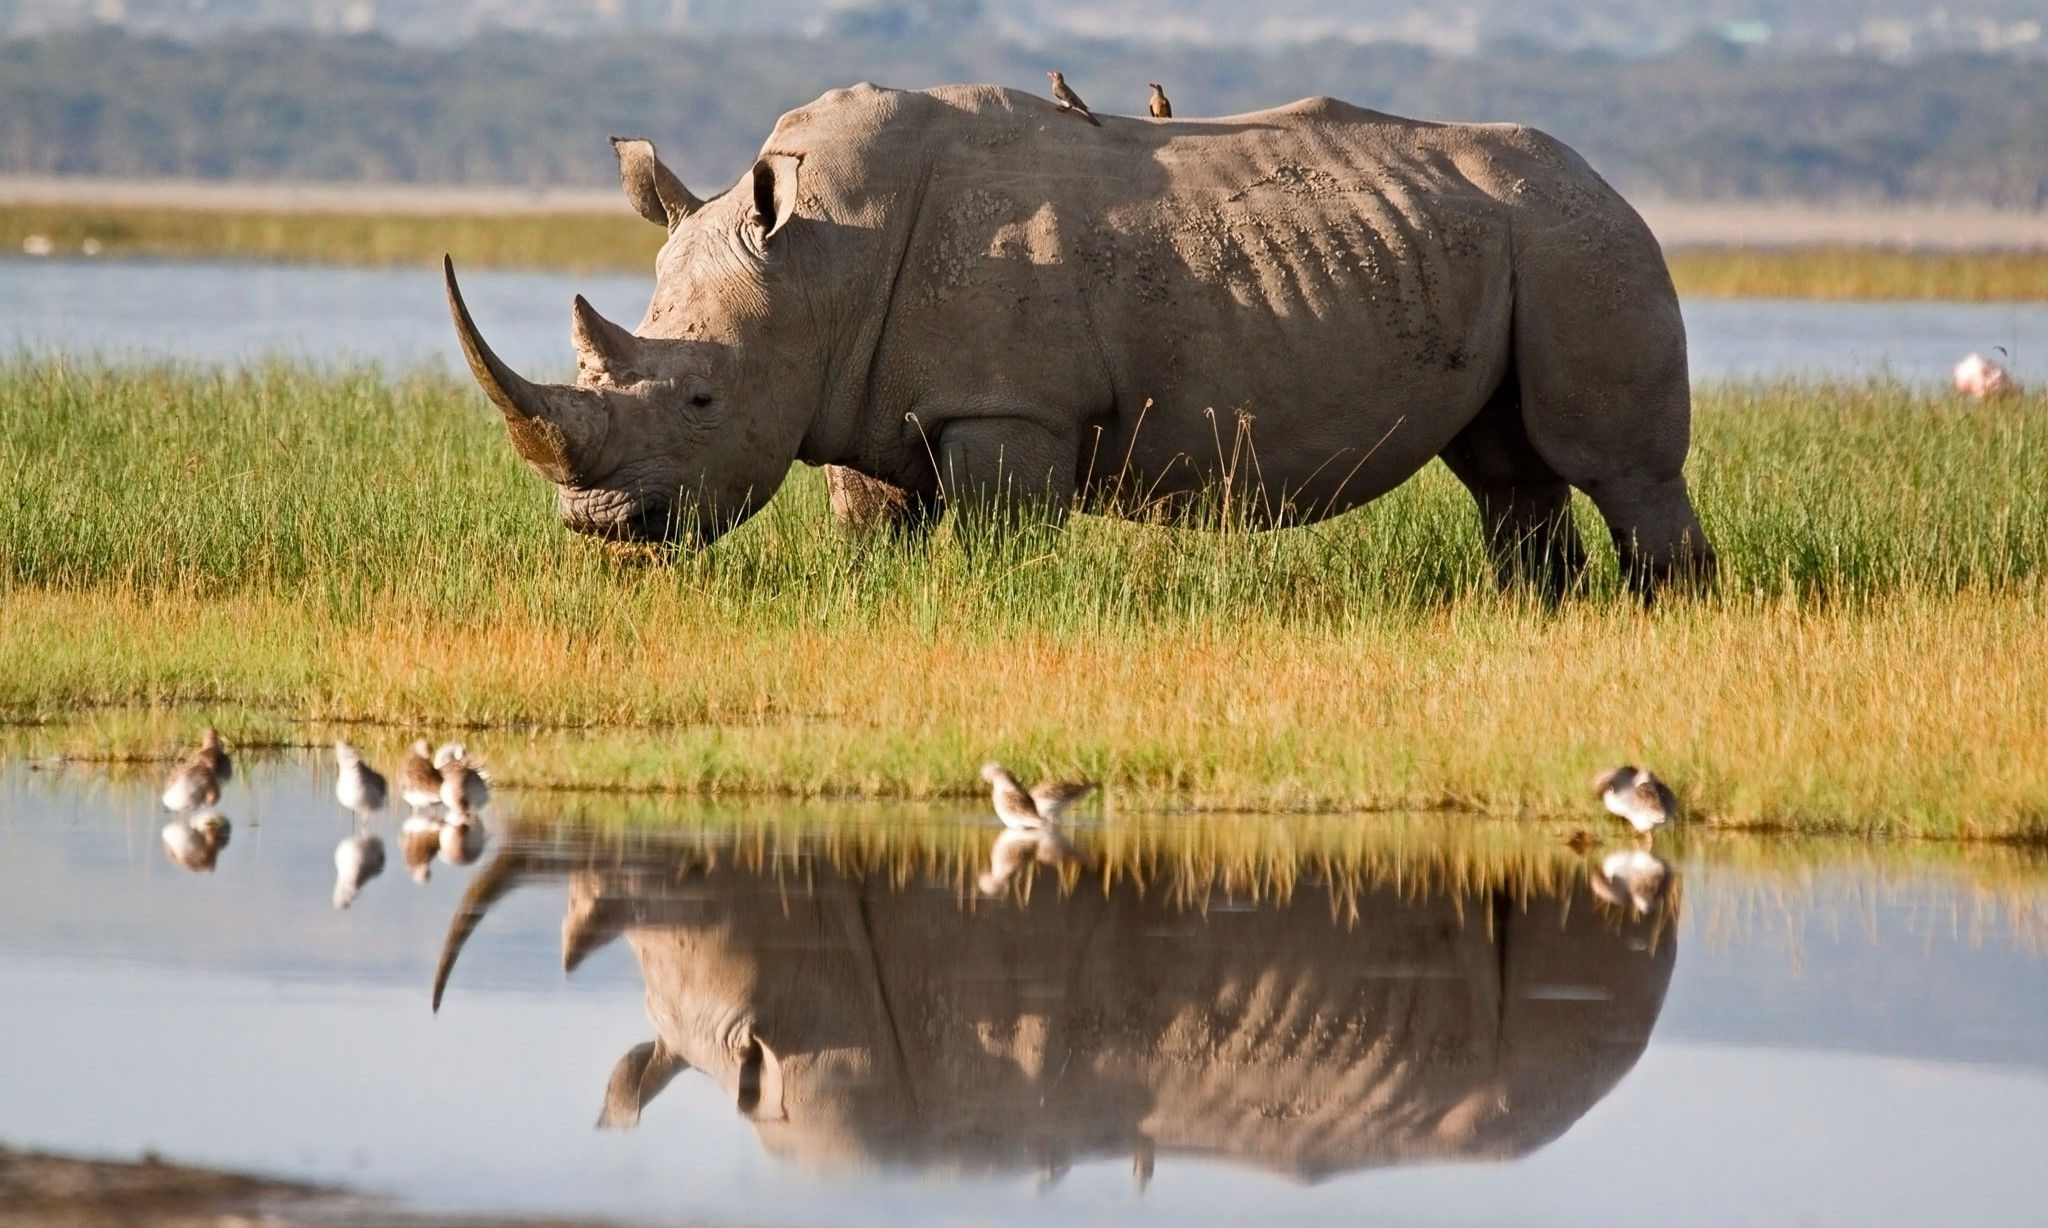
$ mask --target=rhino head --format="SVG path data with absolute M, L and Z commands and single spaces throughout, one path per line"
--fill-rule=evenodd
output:
M 818 400 L 822 374 L 802 296 L 794 293 L 791 223 L 797 195 L 798 156 L 765 154 L 735 188 L 707 202 L 694 197 L 659 159 L 648 140 L 613 138 L 627 197 L 641 214 L 670 233 L 657 262 L 657 288 L 646 317 L 635 332 L 603 318 L 580 294 L 573 302 L 572 327 L 578 370 L 574 384 L 535 384 L 512 370 L 485 343 L 462 298 L 450 260 L 443 263 L 451 312 L 471 372 L 503 417 L 513 446 L 532 468 L 556 485 L 560 516 L 569 529 L 614 540 L 706 544 L 756 511 L 774 493 L 797 453 Z

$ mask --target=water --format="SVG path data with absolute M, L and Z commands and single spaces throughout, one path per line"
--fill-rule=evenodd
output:
M 325 361 L 372 359 L 396 366 L 435 361 L 456 370 L 460 364 L 437 270 L 377 270 L 242 264 L 0 259 L 0 344 L 119 357 L 166 357 L 235 364 L 276 353 Z M 1802 376 L 1860 379 L 1882 374 L 1913 382 L 1947 382 L 1954 363 L 1970 351 L 2006 345 L 2021 376 L 2048 359 L 2048 304 L 1916 302 L 1848 303 L 1778 300 L 1694 300 L 1685 304 L 1694 379 L 1701 381 Z M 507 361 L 536 375 L 563 375 L 574 369 L 568 331 L 570 298 L 582 292 L 607 316 L 632 326 L 641 318 L 652 288 L 649 276 L 580 276 L 476 271 L 463 274 L 464 291 L 484 334 Z
M 414 1210 L 577 1214 L 667 1222 L 815 1224 L 1150 1222 L 1466 1224 L 1673 1224 L 2039 1223 L 2041 1138 L 2048 1137 L 2048 861 L 1998 849 L 1940 864 L 1858 845 L 1724 845 L 1693 839 L 1628 883 L 1591 876 L 1621 841 L 1584 860 L 1546 842 L 1494 864 L 1450 865 L 1430 846 L 1366 857 L 1332 886 L 1312 866 L 1269 866 L 1229 884 L 1176 854 L 1035 867 L 981 890 L 995 828 L 970 809 L 842 820 L 816 808 L 761 826 L 676 807 L 672 835 L 549 824 L 566 799 L 501 792 L 482 862 L 409 881 L 387 818 L 391 864 L 344 913 L 330 904 L 333 845 L 350 831 L 319 763 L 244 760 L 223 804 L 234 829 L 211 874 L 186 873 L 163 855 L 152 780 L 83 768 L 0 766 L 0 1140 L 98 1155 L 140 1152 L 386 1192 Z M 436 1015 L 430 989 L 451 921 L 474 921 Z M 1111 829 L 1081 828 L 1078 854 L 1116 848 Z M 601 1107 L 622 1122 L 639 1105 L 636 1129 L 594 1129 Z

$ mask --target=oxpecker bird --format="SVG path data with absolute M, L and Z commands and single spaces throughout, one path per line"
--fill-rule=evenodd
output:
M 1628 821 L 1639 834 L 1647 834 L 1665 823 L 1677 812 L 1677 801 L 1674 793 L 1651 773 L 1628 764 L 1599 774 L 1594 781 L 1595 792 L 1609 812 Z
M 1152 92 L 1149 101 L 1149 108 L 1151 116 L 1155 118 L 1171 118 L 1173 113 L 1170 101 L 1164 93 L 1163 88 L 1158 82 L 1148 83 Z
M 1062 109 L 1071 111 L 1091 124 L 1099 127 L 1100 123 L 1077 93 L 1067 84 L 1061 72 L 1054 69 L 1047 74 L 1052 83 L 1052 96 Z

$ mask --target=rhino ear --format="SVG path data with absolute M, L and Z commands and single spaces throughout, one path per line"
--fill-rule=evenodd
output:
M 755 164 L 751 173 L 753 203 L 752 222 L 764 246 L 778 234 L 792 217 L 796 206 L 800 156 L 784 154 L 770 154 L 762 156 Z
M 780 1059 L 757 1035 L 751 1038 L 743 1055 L 739 1073 L 736 1106 L 743 1115 L 757 1121 L 777 1121 L 786 1120 Z
M 660 160 L 651 140 L 613 136 L 610 140 L 618 160 L 622 186 L 629 201 L 642 216 L 671 230 L 682 220 L 695 212 L 702 204 Z

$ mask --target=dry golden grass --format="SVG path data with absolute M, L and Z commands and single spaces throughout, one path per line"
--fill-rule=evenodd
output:
M 1752 297 L 1863 300 L 2039 301 L 2048 298 L 2048 250 L 1959 250 L 1945 251 L 1860 246 L 1769 248 L 1683 248 L 1667 253 L 1672 273 L 1681 295 L 1709 298 Z
M 1084 638 L 885 622 L 812 629 L 707 622 L 686 593 L 648 603 L 639 618 L 569 634 L 518 615 L 447 626 L 390 605 L 339 616 L 275 595 L 14 592 L 0 637 L 0 668 L 21 687 L 83 703 L 158 705 L 55 737 L 68 750 L 146 744 L 168 751 L 211 709 L 242 740 L 318 741 L 300 722 L 494 728 L 492 756 L 515 785 L 698 792 L 929 797 L 976 793 L 975 765 L 995 754 L 1030 772 L 1079 772 L 1114 783 L 1118 806 L 1272 811 L 1445 808 L 1500 815 L 1583 815 L 1594 770 L 1624 759 L 1652 764 L 1676 783 L 1697 815 L 1722 825 L 2038 838 L 2048 834 L 2048 758 L 2039 754 L 2048 714 L 2048 606 L 2040 592 L 1897 598 L 1830 613 L 1785 600 L 1708 604 L 1650 615 L 1612 606 L 1547 613 L 1502 602 L 1387 617 L 1335 631 L 1264 624 Z

